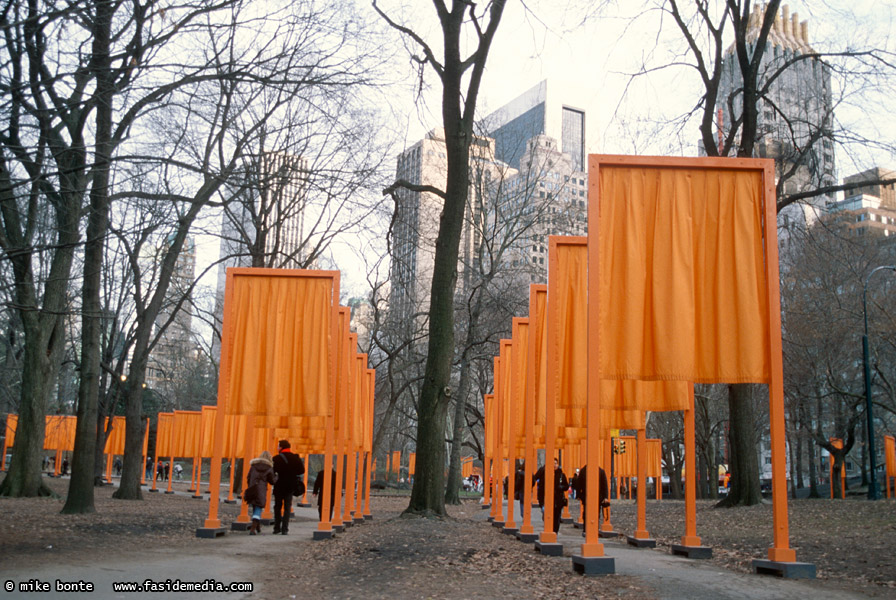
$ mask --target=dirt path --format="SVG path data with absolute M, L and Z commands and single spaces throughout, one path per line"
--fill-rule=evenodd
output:
M 749 540 L 749 532 L 763 528 L 764 508 L 737 512 L 701 512 L 698 520 L 717 555 L 712 561 L 694 561 L 670 555 L 667 546 L 652 550 L 637 550 L 619 541 L 604 540 L 606 554 L 616 559 L 616 575 L 604 577 L 583 577 L 572 572 L 570 556 L 582 542 L 579 530 L 565 524 L 561 529 L 564 557 L 547 557 L 488 524 L 487 513 L 474 500 L 448 510 L 453 518 L 440 520 L 398 517 L 407 504 L 407 498 L 373 497 L 373 520 L 352 527 L 328 540 L 312 542 L 317 516 L 313 508 L 298 508 L 288 536 L 272 535 L 268 526 L 260 537 L 236 531 L 214 541 L 194 537 L 207 509 L 207 501 L 194 499 L 183 490 L 174 495 L 148 494 L 143 502 L 111 501 L 111 489 L 98 490 L 96 515 L 60 516 L 61 499 L 0 499 L 0 576 L 0 586 L 38 580 L 56 588 L 56 581 L 93 583 L 94 593 L 41 592 L 43 598 L 232 598 L 236 599 L 349 598 L 404 600 L 423 598 L 514 598 L 527 599 L 616 597 L 631 598 L 746 598 L 750 600 L 802 598 L 838 600 L 863 597 L 892 597 L 893 587 L 888 581 L 891 552 L 869 557 L 855 551 L 863 544 L 889 543 L 853 526 L 855 540 L 840 538 L 834 543 L 851 551 L 838 554 L 835 562 L 819 560 L 820 579 L 813 581 L 788 581 L 748 573 L 749 556 L 762 556 L 757 543 Z M 115 582 L 145 582 L 252 583 L 252 591 L 198 593 L 174 590 L 137 593 L 114 591 Z M 794 520 L 804 548 L 831 545 L 830 532 L 834 530 L 842 505 L 815 504 L 811 510 L 826 511 L 818 539 L 802 532 L 799 518 Z M 655 535 L 664 545 L 677 528 L 674 502 L 652 505 Z M 884 534 L 893 523 L 892 506 L 856 504 L 841 518 L 870 510 L 865 520 L 880 512 Z M 617 529 L 627 529 L 630 509 L 623 501 L 614 508 Z M 239 510 L 233 505 L 222 505 L 222 521 L 229 525 Z M 844 573 L 837 568 L 849 559 L 856 568 Z M 17 591 L 5 596 L 24 599 L 33 595 Z M 883 583 L 868 583 L 875 576 Z M 61 489 L 65 481 L 52 482 Z

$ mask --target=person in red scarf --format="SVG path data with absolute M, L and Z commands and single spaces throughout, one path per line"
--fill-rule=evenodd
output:
M 273 460 L 273 469 L 277 476 L 273 491 L 275 501 L 274 508 L 274 526 L 273 533 L 287 535 L 288 531 L 293 495 L 298 491 L 297 485 L 305 471 L 304 463 L 299 456 L 291 452 L 291 446 L 288 440 L 279 440 L 279 453 Z

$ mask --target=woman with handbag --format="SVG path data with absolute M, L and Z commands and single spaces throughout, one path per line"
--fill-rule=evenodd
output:
M 252 506 L 252 521 L 249 531 L 250 535 L 260 534 L 262 510 L 267 501 L 267 485 L 276 483 L 271 456 L 268 451 L 263 451 L 258 458 L 252 459 L 247 477 L 247 486 L 243 498 L 246 503 Z

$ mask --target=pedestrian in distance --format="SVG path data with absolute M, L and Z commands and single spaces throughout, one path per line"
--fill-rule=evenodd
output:
M 317 474 L 312 492 L 317 498 L 319 519 L 322 520 L 322 514 L 324 475 L 323 470 L 319 470 Z M 330 518 L 332 521 L 333 511 L 336 501 L 336 483 L 337 475 L 335 469 L 331 473 Z
M 522 517 L 524 513 L 524 502 L 525 496 L 524 492 L 525 480 L 525 461 L 520 461 L 517 467 L 515 475 L 515 486 L 514 497 L 519 501 L 519 516 Z
M 569 488 L 568 479 L 560 467 L 558 459 L 554 458 L 554 474 L 553 521 L 552 526 L 555 533 L 559 532 L 560 518 L 561 509 L 567 505 L 567 499 L 565 493 Z M 537 492 L 538 502 L 543 514 L 545 501 L 545 469 L 542 465 L 533 476 L 533 484 L 537 485 Z
M 271 456 L 268 451 L 263 451 L 259 457 L 251 460 L 250 467 L 247 477 L 247 486 L 242 499 L 252 508 L 252 522 L 249 530 L 250 536 L 260 533 L 261 528 L 261 512 L 267 501 L 267 485 L 276 483 Z
M 585 534 L 584 529 L 587 525 L 586 501 L 587 495 L 587 465 L 581 468 L 575 483 L 576 495 L 581 504 L 583 524 L 583 537 Z M 599 468 L 599 505 L 601 509 L 607 509 L 610 507 L 608 478 L 603 468 Z
M 287 535 L 288 531 L 293 495 L 301 495 L 304 491 L 304 485 L 301 478 L 305 471 L 304 463 L 299 456 L 291 452 L 291 446 L 289 440 L 283 439 L 278 442 L 279 453 L 273 460 L 273 467 L 276 477 L 276 482 L 273 487 L 274 503 L 274 526 L 273 533 Z

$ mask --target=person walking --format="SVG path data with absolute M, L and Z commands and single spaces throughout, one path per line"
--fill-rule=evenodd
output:
M 568 479 L 560 467 L 558 459 L 554 458 L 554 473 L 553 522 L 553 530 L 556 534 L 559 530 L 560 520 L 560 514 L 563 507 L 567 505 L 567 501 L 565 493 L 569 488 Z M 537 494 L 538 502 L 543 515 L 545 499 L 545 469 L 542 465 L 533 476 L 533 484 L 537 484 Z
M 324 481 L 324 474 L 323 470 L 318 471 L 312 491 L 313 495 L 317 496 L 319 520 L 322 520 L 323 489 Z M 332 521 L 333 511 L 336 502 L 336 484 L 337 474 L 334 468 L 331 475 L 330 518 Z
M 288 531 L 293 496 L 298 490 L 298 485 L 305 470 L 304 463 L 299 456 L 291 452 L 291 446 L 289 440 L 283 439 L 278 442 L 279 452 L 273 460 L 273 467 L 276 479 L 273 489 L 274 501 L 274 526 L 273 533 L 287 535 Z
M 584 530 L 587 526 L 586 500 L 587 496 L 587 464 L 581 468 L 576 481 L 575 487 L 576 495 L 581 504 L 583 527 L 583 536 L 586 534 Z M 599 468 L 599 505 L 601 509 L 609 508 L 610 504 L 609 497 L 609 487 L 607 475 L 603 468 Z
M 261 531 L 261 512 L 267 501 L 267 485 L 276 483 L 271 456 L 268 451 L 263 451 L 259 457 L 251 460 L 250 467 L 247 477 L 247 486 L 243 498 L 252 508 L 252 521 L 249 531 L 250 535 L 255 535 Z

